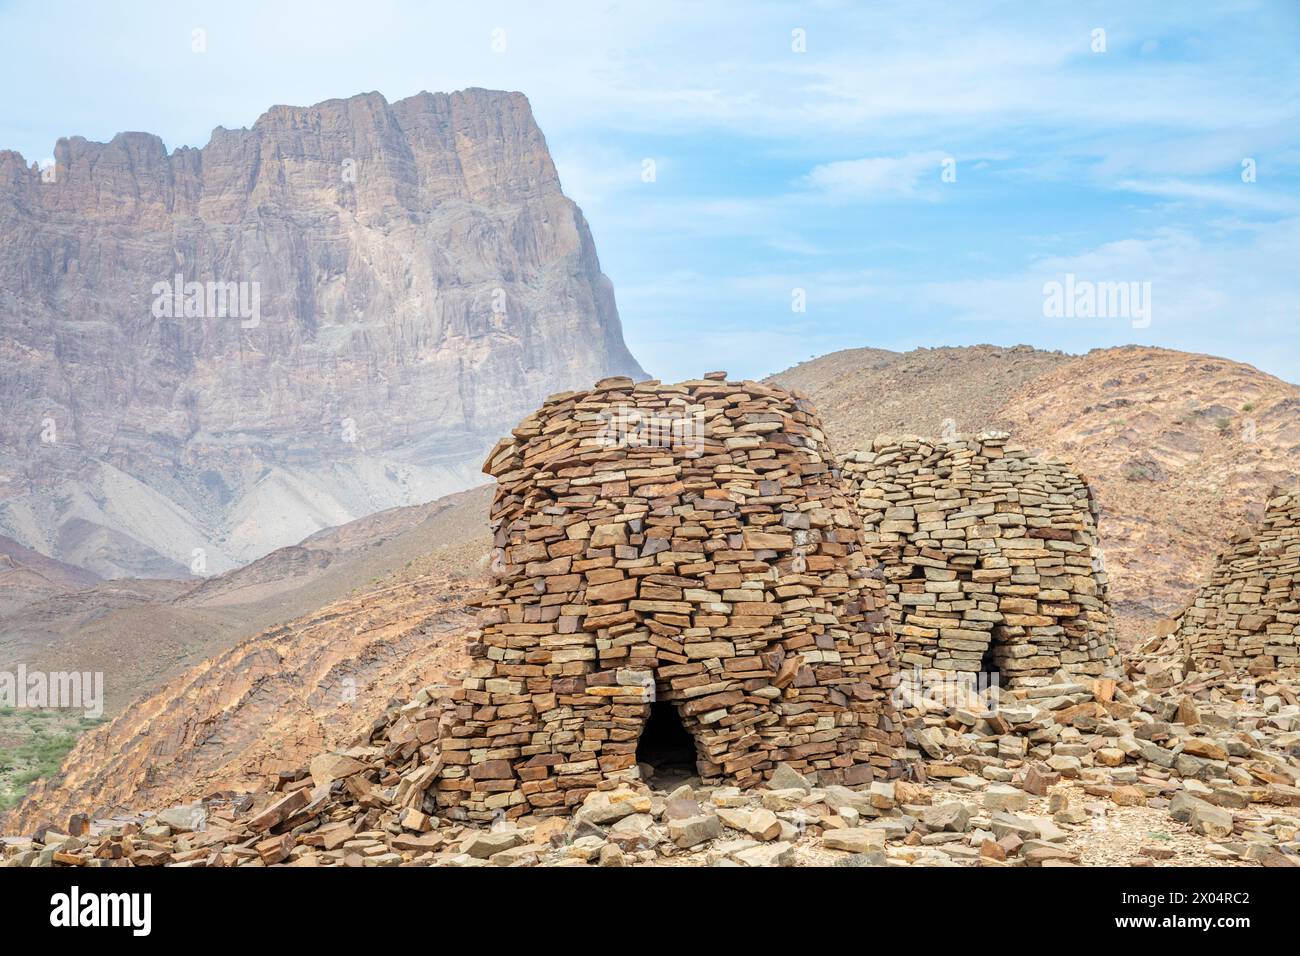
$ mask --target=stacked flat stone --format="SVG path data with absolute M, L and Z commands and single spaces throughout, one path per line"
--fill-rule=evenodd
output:
M 1200 591 L 1178 621 L 1177 634 L 1193 659 L 1237 670 L 1265 671 L 1300 668 L 1300 491 L 1270 498 L 1260 526 L 1240 532 L 1218 559 L 1209 583 Z
M 1115 634 L 1097 536 L 1095 507 L 1088 483 L 1062 463 L 1034 456 L 999 431 L 935 442 L 920 438 L 877 437 L 869 450 L 848 454 L 842 468 L 854 489 L 870 552 L 883 565 L 900 667 L 929 679 L 957 673 L 982 674 L 995 669 L 1002 686 L 1046 684 L 1059 669 L 1090 676 L 1105 673 L 1115 660 Z
M 883 584 L 864 551 L 863 531 L 813 407 L 783 388 L 713 374 L 673 386 L 611 377 L 589 391 L 555 394 L 492 451 L 483 469 L 498 480 L 492 511 L 499 582 L 482 598 L 482 636 L 470 649 L 473 664 L 441 716 L 435 802 L 453 820 L 570 812 L 595 788 L 638 773 L 635 751 L 653 701 L 671 702 L 696 744 L 698 772 L 706 783 L 757 785 L 783 762 L 826 783 L 858 784 L 894 773 L 903 738 L 889 703 L 894 667 Z

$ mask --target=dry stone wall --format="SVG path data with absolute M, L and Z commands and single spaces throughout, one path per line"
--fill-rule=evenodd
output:
M 1300 667 L 1300 491 L 1271 498 L 1259 527 L 1241 532 L 1220 556 L 1208 584 L 1201 590 L 1177 623 L 1177 635 L 1193 659 L 1239 670 L 1265 671 Z
M 637 745 L 653 702 L 671 703 L 695 745 L 697 770 L 705 782 L 751 786 L 771 777 L 779 762 L 829 783 L 857 784 L 893 774 L 903 739 L 889 700 L 894 668 L 884 585 L 864 550 L 863 530 L 815 412 L 805 400 L 778 387 L 712 375 L 674 386 L 612 377 L 588 391 L 554 395 L 494 449 L 483 469 L 498 480 L 492 511 L 499 579 L 482 600 L 482 637 L 470 648 L 473 664 L 440 718 L 435 802 L 444 816 L 473 820 L 569 812 L 599 785 L 637 774 Z
M 1087 482 L 1062 463 L 1033 456 L 997 431 L 939 442 L 916 438 L 877 437 L 870 449 L 847 454 L 842 467 L 855 492 L 870 551 L 883 567 L 904 687 L 911 672 L 928 681 L 960 674 L 995 674 L 1002 685 L 1047 684 L 1059 669 L 1095 676 L 1106 671 L 1116 656 L 1113 620 L 1107 601 L 1107 579 L 1098 547 L 1095 507 Z

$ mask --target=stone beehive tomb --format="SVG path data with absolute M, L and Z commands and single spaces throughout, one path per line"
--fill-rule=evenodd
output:
M 441 766 L 434 796 L 441 811 L 455 819 L 566 812 L 605 781 L 678 763 L 710 783 L 757 784 L 783 762 L 827 782 L 858 783 L 890 774 L 902 739 L 888 702 L 893 665 L 883 582 L 871 574 L 862 530 L 813 408 L 788 391 L 754 382 L 729 382 L 719 373 L 675 386 L 620 378 L 603 380 L 593 390 L 553 396 L 494 449 L 483 469 L 498 480 L 492 511 L 497 582 L 482 601 L 482 632 L 464 685 L 452 692 L 439 729 Z
M 868 552 L 883 565 L 900 667 L 905 677 L 919 670 L 924 679 L 942 678 L 953 673 L 994 674 L 1001 685 L 1047 684 L 1061 667 L 1082 674 L 1103 674 L 1115 655 L 1113 620 L 1107 601 L 1107 581 L 1099 555 L 1093 503 L 1087 482 L 1059 462 L 1039 458 L 1008 442 L 1006 433 L 989 433 L 942 442 L 882 436 L 867 450 L 847 455 L 844 465 L 867 536 Z
M 1241 532 L 1218 559 L 1209 583 L 1198 593 L 1177 624 L 1178 637 L 1194 659 L 1231 668 L 1261 671 L 1300 667 L 1300 491 L 1271 498 L 1260 526 Z

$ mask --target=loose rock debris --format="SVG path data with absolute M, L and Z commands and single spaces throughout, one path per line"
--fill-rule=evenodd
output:
M 1176 636 L 1153 642 L 1115 669 L 1101 574 L 1092 563 L 1087 498 L 1067 472 L 1055 474 L 1065 491 L 1016 493 L 1016 502 L 968 501 L 930 545 L 909 537 L 895 576 L 896 594 L 937 595 L 927 613 L 996 625 L 970 629 L 1030 651 L 1004 654 L 1010 686 L 949 686 L 944 695 L 904 695 L 897 686 L 884 575 L 872 576 L 861 521 L 884 534 L 926 534 L 939 525 L 918 516 L 928 491 L 886 492 L 877 522 L 867 485 L 854 509 L 812 410 L 795 394 L 715 374 L 677 387 L 610 379 L 591 392 L 557 395 L 494 451 L 486 467 L 501 483 L 494 506 L 502 581 L 484 598 L 484 633 L 460 687 L 429 687 L 390 709 L 350 749 L 324 754 L 251 794 L 224 793 L 152 814 L 93 820 L 82 814 L 3 843 L 4 866 L 848 866 L 1295 865 L 1300 859 L 1300 704 L 1293 672 L 1192 659 Z M 695 747 L 695 776 L 676 784 L 637 757 L 637 739 L 653 699 L 678 707 Z M 967 552 L 1000 563 L 986 539 L 1032 555 L 1035 566 L 976 582 Z M 942 623 L 938 642 L 922 649 L 932 670 L 969 669 L 976 648 L 944 644 Z M 636 440 L 609 444 L 602 411 L 632 405 Z M 693 455 L 664 454 L 663 421 L 670 444 L 699 440 Z M 978 458 L 1005 457 L 1000 438 L 985 435 Z M 698 414 L 711 424 L 696 437 L 678 427 Z
M 27 838 L 4 838 L 4 866 L 702 866 L 839 865 L 843 866 L 1294 865 L 1300 862 L 1300 706 L 1293 680 L 1182 672 L 1156 656 L 1132 662 L 1126 680 L 1095 679 L 1002 693 L 992 707 L 958 706 L 904 713 L 912 779 L 880 780 L 858 786 L 822 785 L 783 763 L 762 787 L 706 786 L 697 780 L 664 792 L 635 778 L 601 783 L 569 817 L 530 815 L 483 825 L 441 819 L 413 806 L 426 775 L 402 756 L 405 738 L 434 708 L 435 688 L 390 711 L 363 745 L 315 759 L 309 769 L 280 777 L 264 793 L 215 795 L 206 801 L 139 817 L 89 821 L 81 815 Z M 938 755 L 929 756 L 913 741 L 925 735 Z

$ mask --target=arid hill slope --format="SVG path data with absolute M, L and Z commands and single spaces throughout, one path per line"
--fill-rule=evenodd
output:
M 483 487 L 443 500 L 422 520 L 383 542 L 358 537 L 357 528 L 333 529 L 302 545 L 356 538 L 352 547 L 370 551 L 368 562 L 351 555 L 338 563 L 342 581 L 330 579 L 328 571 L 296 590 L 280 589 L 279 599 L 297 604 L 353 581 L 356 585 L 288 623 L 271 627 L 192 666 L 161 686 L 153 685 L 110 723 L 86 733 L 64 761 L 59 781 L 39 783 L 4 824 L 5 831 L 30 829 L 42 822 L 61 822 L 73 811 L 109 813 L 130 807 L 170 805 L 222 789 L 249 790 L 273 773 L 297 767 L 325 747 L 347 742 L 388 705 L 465 662 L 464 648 L 476 620 L 465 604 L 480 588 L 490 544 L 486 521 L 489 488 Z M 219 606 L 222 598 L 255 592 L 278 581 L 261 561 L 260 577 L 237 588 L 229 579 L 259 571 L 256 565 L 214 581 L 187 596 L 187 609 L 207 604 L 206 614 L 217 616 L 251 608 L 271 614 L 277 597 L 263 594 L 260 605 Z M 138 612 L 151 623 L 176 612 L 173 605 Z M 402 522 L 404 514 L 395 513 L 371 522 L 388 526 Z
M 225 789 L 250 790 L 275 773 L 304 765 L 321 750 L 344 743 L 364 729 L 388 704 L 445 675 L 448 669 L 466 662 L 462 652 L 474 621 L 463 602 L 477 588 L 473 580 L 439 573 L 405 574 L 360 596 L 336 602 L 288 625 L 269 630 L 203 663 L 138 701 L 111 723 L 87 732 L 65 761 L 58 784 L 39 783 L 6 823 L 19 832 L 47 822 L 63 822 L 71 812 L 90 811 L 101 817 L 134 806 L 166 806 Z
M 11 538 L 0 535 L 0 617 L 39 599 L 91 587 L 99 580 L 98 574 L 49 558 L 20 544 Z
M 350 595 L 363 593 L 400 569 L 439 551 L 448 570 L 472 569 L 485 550 L 488 485 L 421 505 L 392 509 L 317 533 L 299 544 L 276 551 L 240 569 L 199 581 L 128 579 L 98 582 L 78 590 L 63 589 L 42 598 L 40 590 L 27 592 L 29 598 L 9 614 L 0 609 L 0 671 L 22 663 L 30 670 L 103 672 L 105 676 L 105 710 L 110 716 L 189 668 L 223 652 L 242 639 L 303 616 Z
M 1100 531 L 1123 638 L 1140 636 L 1155 619 L 1177 614 L 1207 575 L 1217 552 L 1242 523 L 1259 517 L 1272 485 L 1294 483 L 1300 473 L 1300 388 L 1246 365 L 1215 357 L 1143 347 L 1096 350 L 1080 357 L 1031 349 L 979 346 L 892 353 L 875 350 L 842 351 L 801 364 L 771 378 L 809 393 L 824 417 L 836 449 L 849 450 L 879 432 L 940 436 L 948 420 L 956 431 L 971 432 L 991 427 L 1009 429 L 1021 444 L 1070 460 L 1094 484 L 1102 512 Z
M 812 359 L 769 378 L 811 395 L 830 433 L 834 448 L 839 452 L 868 447 L 875 436 L 883 434 L 911 434 L 939 437 L 946 427 L 957 433 L 973 433 L 988 428 L 1006 428 L 1010 423 L 1002 411 L 1008 395 L 1033 380 L 1074 360 L 1072 356 L 1023 346 L 1007 347 L 983 346 L 923 349 L 902 353 L 866 348 L 840 351 Z
M 1293 487 L 1300 482 L 1300 388 L 1240 363 L 1214 357 L 1147 348 L 1128 348 L 1092 352 L 1018 389 L 1002 408 L 1011 428 L 1026 442 L 1074 461 L 1092 480 L 1102 512 L 1100 528 L 1120 619 L 1134 629 L 1143 621 L 1177 615 L 1209 576 L 1216 555 L 1240 526 L 1260 519 L 1273 486 Z

